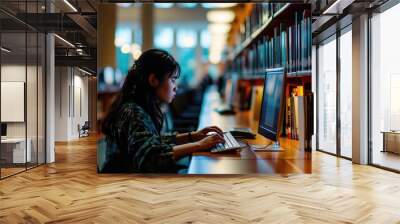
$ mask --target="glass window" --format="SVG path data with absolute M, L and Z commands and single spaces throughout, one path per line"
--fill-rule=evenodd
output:
M 126 25 L 121 25 L 116 28 L 115 38 L 116 54 L 116 68 L 120 70 L 123 74 L 127 74 L 128 70 L 132 65 L 134 61 L 134 51 L 140 50 L 140 46 L 142 42 L 141 39 L 142 39 L 141 26 L 137 24 L 132 25 L 132 27 Z
M 340 151 L 341 151 L 341 155 L 350 158 L 352 157 L 352 34 L 351 29 L 349 31 L 341 35 L 340 40 L 340 104 L 340 118 L 341 136 L 340 140 L 341 144 Z
M 0 108 L 1 112 L 2 138 L 0 146 L 1 153 L 0 165 L 2 178 L 26 170 L 25 166 L 27 162 L 31 162 L 31 141 L 27 139 L 27 125 L 25 115 L 26 109 L 25 98 L 27 71 L 28 70 L 26 57 L 28 52 L 26 43 L 27 39 L 26 32 L 3 32 L 9 27 L 2 27 L 0 44 L 1 50 L 1 87 L 1 104 Z M 6 17 L 0 13 L 0 16 Z
M 160 28 L 157 28 L 156 31 L 154 41 L 155 46 L 158 48 L 162 48 L 167 50 L 171 48 L 172 48 L 174 39 L 173 34 L 173 29 L 169 27 L 164 27 Z
M 115 46 L 120 47 L 124 44 L 130 44 L 132 41 L 132 30 L 128 27 L 123 26 L 119 26 L 116 28 L 115 37 Z
M 46 42 L 45 34 L 39 32 L 38 39 L 38 63 L 37 67 L 38 71 L 37 81 L 38 97 L 37 95 L 38 105 L 38 112 L 37 110 L 38 118 L 38 138 L 37 143 L 38 151 L 37 160 L 38 164 L 44 164 L 46 155 L 45 146 L 45 108 L 45 83 L 46 81 L 45 76 L 46 54 L 45 50 L 46 50 L 45 46 Z
M 202 48 L 209 48 L 210 46 L 210 32 L 207 30 L 209 29 L 201 31 L 201 39 L 200 43 Z
M 178 47 L 183 48 L 193 48 L 196 46 L 197 42 L 197 35 L 195 30 L 185 29 L 179 29 L 177 33 L 177 43 Z
M 0 24 L 1 39 L 0 37 L 1 57 L 0 63 L 1 71 L 0 84 L 1 94 L 0 104 L 2 131 L 2 137 L 0 147 L 0 177 L 3 178 L 46 162 L 45 160 L 45 67 L 44 69 L 46 54 L 45 49 L 46 39 L 44 34 L 33 28 L 28 27 L 19 22 L 0 13 L 0 17 L 6 18 L 11 22 Z M 24 3 L 20 1 L 18 4 L 18 11 L 21 15 L 26 12 L 31 13 L 36 13 L 43 12 L 44 8 L 44 1 L 39 1 Z
M 178 60 L 181 66 L 181 76 L 178 80 L 178 84 L 181 86 L 187 86 L 191 85 L 194 80 L 192 79 L 195 77 L 196 53 L 195 48 L 179 48 L 178 51 Z
M 371 79 L 371 117 L 372 163 L 400 171 L 400 148 L 398 142 L 400 142 L 400 133 L 387 134 L 388 139 L 384 139 L 384 132 L 400 130 L 400 105 L 399 101 L 400 89 L 400 68 L 398 58 L 398 54 L 400 51 L 400 46 L 398 41 L 400 38 L 400 30 L 393 27 L 398 27 L 398 21 L 400 21 L 400 3 L 380 14 L 376 14 L 371 18 L 372 32 L 372 45 L 371 64 L 372 68 Z
M 318 49 L 318 122 L 318 149 L 328 152 L 336 154 L 336 88 L 336 40 L 334 35 L 327 42 L 320 45 Z
M 38 107 L 37 109 L 38 103 L 37 95 L 38 87 L 38 65 L 37 67 L 38 59 L 38 47 L 37 49 L 38 41 L 38 33 L 34 32 L 27 32 L 27 44 L 28 52 L 26 89 L 27 94 L 26 99 L 27 108 L 26 106 L 27 114 L 27 140 L 28 148 L 31 153 L 27 153 L 31 158 L 29 159 L 27 164 L 28 168 L 32 167 L 37 165 L 37 158 L 38 146 L 37 131 L 38 113 L 37 115 Z

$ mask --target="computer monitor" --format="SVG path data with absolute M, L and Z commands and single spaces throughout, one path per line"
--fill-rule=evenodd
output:
M 277 68 L 275 69 L 269 69 L 266 71 L 264 85 L 263 93 L 262 104 L 260 112 L 260 119 L 259 124 L 258 133 L 271 140 L 278 144 L 278 140 L 279 130 L 281 122 L 284 103 L 284 87 L 285 75 L 284 68 Z
M 235 110 L 236 104 L 235 106 L 237 95 L 237 85 L 238 79 L 236 76 L 232 76 L 230 79 L 226 80 L 225 91 L 224 90 L 225 99 L 225 103 L 220 105 L 216 110 L 219 113 L 223 115 L 230 115 L 235 114 Z
M 236 76 L 232 76 L 230 80 L 227 81 L 227 83 L 225 91 L 226 97 L 225 96 L 226 104 L 232 107 L 235 107 L 235 101 L 237 97 L 237 89 L 238 77 Z
M 1 136 L 3 137 L 7 136 L 7 124 L 3 123 L 1 123 Z

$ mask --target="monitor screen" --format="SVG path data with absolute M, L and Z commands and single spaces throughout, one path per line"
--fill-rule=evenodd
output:
M 3 123 L 1 123 L 1 136 L 7 136 L 7 124 Z
M 236 106 L 235 103 L 237 91 L 237 84 L 238 80 L 237 76 L 232 76 L 230 80 L 228 80 L 225 92 L 226 96 L 226 103 L 230 106 Z
M 261 110 L 260 115 L 260 120 L 258 132 L 265 137 L 273 141 L 277 141 L 277 137 L 279 128 L 279 123 L 280 117 L 282 104 L 284 89 L 284 68 L 278 68 L 276 69 L 271 69 L 267 70 L 265 77 L 263 94 Z

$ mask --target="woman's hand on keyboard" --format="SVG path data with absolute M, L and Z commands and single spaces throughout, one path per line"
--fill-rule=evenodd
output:
M 209 126 L 197 131 L 192 134 L 193 138 L 195 141 L 199 141 L 203 139 L 209 135 L 207 134 L 214 133 L 220 135 L 223 139 L 223 132 L 219 127 L 215 126 Z
M 212 148 L 214 146 L 219 143 L 223 143 L 225 142 L 224 137 L 220 135 L 215 133 L 216 134 L 209 135 L 202 139 L 203 140 L 198 141 L 201 150 L 204 150 Z

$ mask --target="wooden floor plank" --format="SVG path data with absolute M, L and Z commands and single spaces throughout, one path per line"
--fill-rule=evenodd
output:
M 56 163 L 43 166 L 0 181 L 0 223 L 400 223 L 400 175 L 373 167 L 353 164 L 349 161 L 318 152 L 313 152 L 312 174 L 295 174 L 286 176 L 274 175 L 194 176 L 154 175 L 150 176 L 129 174 L 96 174 L 96 138 L 90 137 L 65 144 L 56 144 Z

